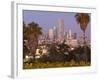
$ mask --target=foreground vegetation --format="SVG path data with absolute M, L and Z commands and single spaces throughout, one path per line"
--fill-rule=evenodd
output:
M 23 69 L 35 69 L 48 68 L 53 68 L 66 67 L 77 67 L 84 66 L 82 67 L 86 66 L 90 66 L 90 62 L 86 62 L 82 61 L 78 63 L 73 60 L 72 60 L 68 62 L 54 62 L 52 63 L 48 62 L 44 63 L 40 62 L 30 63 L 24 63 L 23 65 Z

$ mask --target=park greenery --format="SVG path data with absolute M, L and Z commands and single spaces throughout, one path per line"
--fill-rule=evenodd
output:
M 23 69 L 36 69 L 49 68 L 59 68 L 64 67 L 62 68 L 67 67 L 81 67 L 90 66 L 90 62 L 86 62 L 86 63 L 83 61 L 82 61 L 79 63 L 78 63 L 73 60 L 70 61 L 62 63 L 64 62 L 56 62 L 52 63 L 48 62 L 44 63 L 37 62 L 39 63 L 29 63 L 31 64 L 27 63 L 24 63 L 23 65 Z
M 80 46 L 80 45 L 73 50 L 68 50 L 70 49 L 70 45 L 69 47 L 63 40 L 63 43 L 59 44 L 55 43 L 49 44 L 42 44 L 47 46 L 45 47 L 49 47 L 48 52 L 49 52 L 48 55 L 42 55 L 40 58 L 36 59 L 35 58 L 36 49 L 38 48 L 40 49 L 40 53 L 42 53 L 42 50 L 39 44 L 38 45 L 38 40 L 39 36 L 41 36 L 43 34 L 42 29 L 39 25 L 40 24 L 35 23 L 34 21 L 30 23 L 27 26 L 24 21 L 23 24 L 23 69 L 28 69 L 45 68 L 49 68 L 66 67 L 71 67 L 86 66 L 90 66 L 91 64 L 91 51 L 90 47 L 86 45 L 85 36 L 85 31 L 88 24 L 90 20 L 90 18 L 88 14 L 86 13 L 76 13 L 75 17 L 77 22 L 78 22 L 79 25 L 80 23 L 80 27 L 84 34 L 83 36 L 84 42 L 84 46 Z M 30 59 L 26 62 L 24 62 L 24 60 L 26 55 L 31 56 L 32 56 L 34 57 Z M 27 40 L 27 45 L 26 43 Z

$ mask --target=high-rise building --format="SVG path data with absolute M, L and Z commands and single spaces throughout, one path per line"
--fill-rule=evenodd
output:
M 68 32 L 65 33 L 66 37 L 66 39 L 72 39 L 72 32 L 70 28 L 68 31 Z
M 72 32 L 70 28 L 68 32 L 69 38 L 70 39 L 72 39 Z
M 64 37 L 67 41 L 68 38 L 68 32 L 65 32 Z
M 54 32 L 52 28 L 50 30 L 49 28 L 48 35 L 50 40 L 53 40 L 54 38 Z
M 77 33 L 73 33 L 72 37 L 74 38 L 72 39 L 77 39 Z
M 59 41 L 65 40 L 64 39 L 64 20 L 63 19 L 59 19 L 58 22 L 58 37 Z
M 56 41 L 58 36 L 57 33 L 57 27 L 54 26 L 53 29 L 54 34 L 54 38 Z

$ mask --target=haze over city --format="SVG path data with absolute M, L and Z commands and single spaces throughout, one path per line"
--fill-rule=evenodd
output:
M 28 10 L 24 10 L 23 13 L 23 69 L 46 68 L 64 67 L 79 66 L 90 66 L 91 64 L 91 14 L 87 13 L 81 13 L 65 12 L 47 11 L 40 11 Z
M 33 21 L 39 24 L 40 28 L 41 27 L 43 31 L 43 33 L 47 34 L 49 29 L 55 27 L 53 26 L 58 27 L 58 20 L 63 19 L 64 23 L 64 31 L 67 32 L 68 32 L 68 31 L 70 28 L 73 33 L 77 33 L 78 38 L 83 35 L 82 31 L 79 26 L 79 23 L 78 25 L 75 18 L 75 14 L 77 13 L 71 12 L 56 12 L 52 11 L 54 12 L 50 11 L 38 11 L 28 10 L 24 10 L 23 13 L 23 21 L 27 24 L 32 22 Z M 91 36 L 91 23 L 90 25 L 91 21 L 90 21 L 87 27 L 86 32 L 87 39 L 90 40 Z

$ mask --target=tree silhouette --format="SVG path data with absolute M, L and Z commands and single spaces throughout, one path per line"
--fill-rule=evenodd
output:
M 83 32 L 83 42 L 84 40 L 83 45 L 84 43 L 83 51 L 83 55 L 81 55 L 82 57 L 81 58 L 84 58 L 87 62 L 88 57 L 87 52 L 87 47 L 85 37 L 85 32 L 89 22 L 90 22 L 90 17 L 88 13 L 76 13 L 75 17 L 77 22 L 80 26 L 80 27 Z M 85 57 L 83 57 L 83 56 L 84 56 Z
M 38 39 L 41 34 L 42 34 L 42 30 L 40 26 L 39 28 L 39 25 L 37 23 L 33 22 L 29 23 L 26 27 L 24 23 L 23 24 L 23 38 L 27 40 L 28 41 L 28 45 L 30 52 L 29 56 L 30 55 L 33 55 L 31 56 L 35 57 L 35 53 L 38 46 Z
M 85 39 L 85 31 L 89 22 L 90 22 L 90 17 L 88 13 L 76 13 L 75 17 L 77 22 L 80 26 L 80 27 L 83 32 L 83 34 L 84 46 L 86 42 Z

